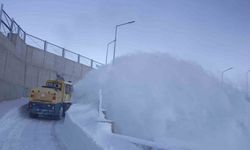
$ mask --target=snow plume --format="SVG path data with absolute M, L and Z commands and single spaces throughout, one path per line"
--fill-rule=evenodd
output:
M 97 108 L 98 106 L 98 91 L 101 87 L 103 91 L 103 106 L 107 111 L 107 117 L 115 122 L 115 129 L 118 133 L 171 145 L 183 146 L 195 150 L 239 150 L 250 150 L 250 109 L 249 104 L 244 98 L 238 90 L 226 85 L 222 86 L 220 82 L 201 68 L 200 66 L 194 63 L 176 59 L 166 54 L 161 53 L 153 54 L 136 54 L 122 57 L 117 59 L 114 65 L 108 65 L 98 70 L 93 71 L 83 80 L 77 84 L 74 99 L 76 103 L 87 103 L 92 105 Z

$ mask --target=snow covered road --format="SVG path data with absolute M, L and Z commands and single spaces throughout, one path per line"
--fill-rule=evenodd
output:
M 55 132 L 55 128 L 57 124 L 63 123 L 63 120 L 59 121 L 39 119 L 33 119 L 29 118 L 27 114 L 24 106 L 27 101 L 26 99 L 20 99 L 18 100 L 8 101 L 0 103 L 0 150 L 42 150 L 46 149 L 53 150 L 66 150 L 65 146 L 59 142 Z

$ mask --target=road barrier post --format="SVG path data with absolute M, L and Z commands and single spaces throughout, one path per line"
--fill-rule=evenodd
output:
M 0 28 L 1 30 L 2 18 L 3 8 L 3 4 L 1 4 L 0 15 Z
M 65 58 L 65 49 L 63 47 L 62 52 L 62 57 Z
M 80 63 L 80 54 L 78 54 L 78 57 L 77 62 Z
M 47 51 L 47 41 L 44 41 L 44 51 Z

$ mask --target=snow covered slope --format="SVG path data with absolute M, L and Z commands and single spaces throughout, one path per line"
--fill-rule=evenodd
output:
M 199 65 L 189 62 L 175 59 L 166 54 L 159 53 L 157 54 L 138 54 L 127 56 L 117 59 L 116 63 L 92 72 L 82 81 L 76 86 L 74 99 L 76 103 L 83 104 L 88 104 L 97 109 L 98 107 L 98 90 L 103 89 L 103 106 L 107 111 L 107 117 L 115 122 L 115 131 L 118 133 L 157 142 L 168 145 L 175 145 L 179 147 L 184 147 L 195 150 L 219 150 L 223 149 L 228 150 L 250 150 L 250 108 L 248 103 L 240 92 L 233 88 L 227 85 L 222 86 L 220 82 L 215 78 L 202 69 Z M 81 120 L 81 116 L 77 119 Z

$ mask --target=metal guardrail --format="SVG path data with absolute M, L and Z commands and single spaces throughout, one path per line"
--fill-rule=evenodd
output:
M 19 36 L 26 44 L 40 49 L 57 55 L 79 63 L 90 67 L 96 69 L 103 65 L 103 64 L 99 62 L 79 54 L 64 48 L 55 44 L 49 42 L 40 38 L 27 33 L 18 25 L 16 21 L 7 14 L 3 8 L 3 4 L 1 5 L 0 14 L 0 32 L 1 32 L 7 37 L 12 36 L 10 35 L 15 34 Z

